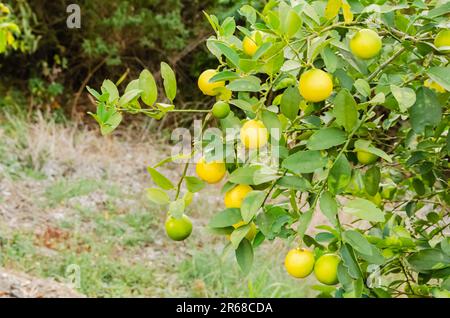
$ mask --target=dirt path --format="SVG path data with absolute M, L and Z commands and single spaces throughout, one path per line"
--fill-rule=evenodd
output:
M 22 273 L 20 273 L 0 268 L 0 298 L 79 298 L 84 296 L 65 285 L 50 279 L 41 279 Z

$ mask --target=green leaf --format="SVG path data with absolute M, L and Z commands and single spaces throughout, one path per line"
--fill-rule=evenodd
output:
M 258 92 L 260 89 L 261 80 L 258 77 L 254 76 L 248 76 L 246 77 L 237 79 L 230 82 L 226 87 L 232 91 L 254 92 Z
M 422 87 L 418 89 L 416 101 L 414 105 L 409 109 L 410 120 L 413 130 L 418 134 L 422 134 L 427 126 L 435 127 L 441 120 L 442 114 L 442 109 L 441 105 L 434 92 L 427 88 Z
M 174 109 L 176 107 L 172 104 L 160 103 L 156 103 L 156 107 L 163 113 L 165 113 Z
M 445 237 L 440 243 L 442 251 L 449 256 L 450 256 L 450 237 Z
M 334 164 L 330 171 L 328 179 L 328 187 L 330 191 L 334 194 L 338 194 L 344 191 L 349 184 L 351 180 L 351 176 L 352 170 L 351 166 L 344 154 L 342 154 L 337 160 Z
M 358 278 L 362 277 L 362 274 L 356 259 L 356 257 L 352 248 L 349 244 L 343 244 L 339 252 L 340 255 L 344 266 L 347 270 L 349 275 L 354 279 L 358 279 Z
M 231 244 L 233 245 L 234 249 L 237 249 L 239 246 L 241 242 L 245 237 L 249 231 L 250 229 L 250 225 L 246 224 L 246 225 L 241 226 L 236 229 L 231 233 L 230 238 Z
M 151 189 L 147 189 L 147 195 L 148 199 L 154 203 L 161 205 L 164 205 L 169 204 L 170 200 L 169 196 L 164 190 L 157 188 L 149 188 Z
M 174 186 L 172 182 L 159 172 L 155 169 L 151 167 L 148 167 L 147 169 L 156 185 L 165 190 L 169 190 L 174 188 Z
M 342 4 L 342 0 L 328 0 L 327 7 L 326 5 L 325 12 L 325 19 L 326 17 L 329 21 L 330 20 L 336 17 L 338 14 Z
M 244 222 L 247 223 L 251 221 L 261 207 L 265 199 L 266 195 L 266 193 L 262 191 L 252 191 L 246 195 L 242 203 L 241 208 L 241 215 Z
M 311 173 L 318 169 L 325 167 L 327 163 L 327 158 L 321 155 L 320 151 L 314 151 L 308 150 L 310 151 L 299 151 L 291 155 L 285 159 L 282 163 L 282 167 L 287 169 L 297 174 L 306 173 Z
M 304 235 L 310 224 L 312 219 L 313 214 L 313 210 L 311 209 L 301 214 L 298 221 L 297 236 L 298 239 L 302 240 Z
M 384 264 L 386 261 L 384 257 L 381 253 L 379 249 L 375 246 L 371 244 L 371 253 L 369 254 L 359 253 L 362 258 L 371 264 L 375 264 L 380 265 Z
M 218 41 L 213 41 L 213 42 L 215 45 L 220 51 L 235 67 L 239 67 L 239 56 L 236 51 L 228 46 L 222 42 Z
M 210 221 L 208 225 L 211 228 L 223 228 L 232 226 L 237 223 L 241 221 L 242 221 L 241 214 L 240 210 L 237 208 L 230 208 L 222 211 L 214 215 Z
M 141 98 L 144 103 L 149 106 L 151 106 L 156 102 L 158 94 L 157 86 L 154 78 L 152 74 L 146 69 L 144 69 L 140 74 L 138 84 L 139 82 L 138 86 L 142 91 Z
M 247 275 L 252 267 L 253 263 L 253 248 L 251 243 L 245 238 L 244 238 L 239 245 L 239 246 L 236 251 L 236 259 L 239 265 L 239 266 L 244 274 Z
M 337 273 L 339 282 L 342 286 L 347 293 L 353 289 L 353 279 L 349 274 L 349 272 L 347 268 L 344 264 L 343 262 L 340 262 L 338 266 L 338 271 Z
M 354 147 L 355 151 L 357 151 L 362 150 L 376 155 L 382 158 L 391 163 L 392 162 L 392 158 L 382 150 L 372 146 L 370 141 L 360 139 L 355 142 Z
M 353 249 L 363 254 L 371 255 L 372 254 L 372 250 L 371 245 L 365 237 L 360 233 L 356 231 L 352 230 L 348 230 L 343 233 L 343 237 L 344 241 L 345 241 L 353 247 Z
M 110 134 L 113 131 L 119 126 L 123 118 L 121 114 L 121 113 L 118 112 L 114 110 L 111 111 L 113 112 L 106 121 L 102 123 L 100 128 L 101 130 L 101 134 L 104 135 Z
M 365 97 L 369 97 L 371 92 L 370 86 L 368 82 L 366 80 L 362 79 L 357 79 L 354 84 L 354 86 L 358 92 L 359 93 L 363 96 Z
M 311 185 L 309 181 L 306 179 L 302 177 L 296 176 L 285 176 L 277 180 L 277 185 L 281 187 L 292 188 L 299 191 L 307 191 L 311 189 Z
M 294 10 L 283 2 L 281 2 L 280 5 L 280 12 L 281 30 L 286 36 L 288 39 L 295 35 L 299 30 L 302 24 L 302 21 L 296 11 Z M 281 7 L 286 6 L 285 9 Z
M 397 101 L 399 105 L 400 111 L 403 112 L 407 111 L 416 101 L 416 95 L 413 89 L 405 87 L 402 88 L 395 85 L 390 85 L 390 88 L 392 93 L 394 97 Z
M 448 91 L 450 91 L 450 75 L 449 77 L 450 71 L 450 67 L 448 66 L 446 67 L 432 67 L 428 70 L 427 74 L 433 81 L 437 83 L 441 86 Z
M 357 105 L 353 97 L 347 89 L 342 89 L 337 95 L 334 100 L 334 107 L 333 114 L 336 118 L 336 122 L 341 126 L 347 131 L 350 132 L 356 125 L 358 118 Z
M 254 112 L 254 111 L 251 104 L 248 102 L 244 100 L 238 99 L 234 100 L 230 100 L 229 103 L 247 112 L 255 113 Z
M 240 78 L 240 77 L 237 73 L 230 71 L 226 70 L 218 73 L 213 76 L 209 81 L 211 83 L 223 81 L 227 81 L 234 80 Z
M 338 58 L 332 49 L 328 46 L 322 50 L 321 55 L 327 69 L 330 73 L 334 73 L 336 71 L 338 64 Z
M 412 184 L 415 191 L 419 196 L 423 196 L 424 195 L 426 191 L 424 183 L 419 179 L 418 178 L 414 178 L 412 181 Z
M 280 106 L 281 113 L 291 120 L 293 120 L 297 117 L 299 110 L 299 106 L 301 101 L 301 97 L 299 91 L 297 87 L 288 87 L 283 94 L 282 97 L 281 101 Z
M 129 103 L 138 97 L 142 92 L 142 90 L 138 89 L 136 90 L 131 90 L 127 92 L 122 96 L 120 98 L 118 104 L 121 107 L 126 107 L 128 103 Z
M 331 127 L 327 127 L 319 130 L 312 135 L 309 139 L 307 143 L 307 147 L 311 150 L 325 150 L 341 144 L 345 143 L 346 139 L 346 134 L 341 130 L 337 128 Z
M 272 135 L 272 129 L 278 129 L 281 135 L 282 127 L 282 125 L 277 115 L 277 114 L 267 110 L 263 110 L 262 113 L 262 120 L 265 126 Z
M 243 5 L 238 11 L 241 16 L 245 17 L 250 24 L 254 24 L 256 21 L 257 15 L 256 11 L 252 6 L 248 5 Z
M 336 226 L 338 225 L 337 218 L 336 218 L 338 211 L 338 206 L 335 197 L 328 191 L 322 193 L 319 203 L 321 211 L 335 227 Z
M 441 5 L 436 7 L 428 12 L 427 17 L 432 19 L 449 13 L 447 12 L 450 12 L 450 2 L 445 2 Z
M 256 185 L 268 182 L 274 180 L 278 178 L 277 171 L 273 169 L 264 166 L 258 165 L 253 165 L 251 166 L 246 166 L 238 168 L 230 174 L 229 181 L 236 184 L 241 184 Z
M 364 175 L 363 180 L 365 187 L 366 191 L 370 196 L 374 196 L 378 193 L 379 189 L 379 185 L 381 177 L 380 169 L 376 166 L 374 165 L 368 169 Z
M 384 222 L 384 212 L 379 209 L 374 203 L 365 199 L 360 198 L 356 198 L 347 202 L 344 207 L 343 212 L 351 214 L 359 218 L 372 222 Z
M 445 268 L 450 266 L 450 256 L 447 255 L 439 249 L 434 248 L 425 249 L 420 251 L 413 254 L 407 258 L 408 263 L 413 267 L 413 269 L 419 272 L 427 272 L 431 270 L 436 270 Z
M 100 100 L 101 96 L 101 94 L 94 89 L 88 86 L 86 86 L 86 88 L 91 95 L 97 100 Z
M 164 87 L 167 99 L 168 98 L 171 102 L 175 99 L 177 92 L 177 84 L 175 74 L 171 67 L 166 63 L 165 62 L 161 62 L 161 75 L 164 81 L 163 82 Z
M 101 90 L 104 93 L 108 93 L 109 96 L 108 101 L 109 103 L 113 103 L 115 101 L 119 99 L 119 92 L 115 84 L 110 80 L 106 80 L 102 83 Z
M 235 17 L 227 17 L 223 22 L 221 26 L 222 32 L 222 36 L 227 37 L 233 35 L 235 31 L 236 25 L 234 18 Z
M 270 42 L 265 42 L 259 47 L 255 53 L 252 58 L 253 60 L 257 60 L 261 57 L 271 48 L 273 44 Z
M 185 203 L 186 203 L 184 198 L 181 198 L 169 203 L 169 214 L 175 218 L 179 219 L 180 218 L 183 216 L 185 209 Z
M 193 176 L 186 176 L 185 178 L 186 186 L 189 192 L 195 193 L 201 190 L 205 187 L 205 182 L 198 178 Z

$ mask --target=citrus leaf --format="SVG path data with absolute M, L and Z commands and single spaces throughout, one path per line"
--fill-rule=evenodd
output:
M 148 167 L 147 169 L 156 185 L 165 190 L 169 190 L 174 188 L 174 186 L 172 182 L 159 172 L 155 169 L 151 167 Z
M 102 83 L 101 90 L 104 93 L 108 93 L 109 98 L 108 99 L 109 102 L 112 103 L 117 100 L 119 99 L 119 92 L 116 85 L 110 80 L 106 80 Z
M 235 253 L 237 261 L 240 267 L 240 268 L 244 274 L 248 274 L 249 273 L 253 263 L 254 254 L 253 253 L 253 248 L 250 242 L 245 238 L 240 242 L 240 243 L 238 248 L 236 249 Z
M 169 214 L 173 217 L 177 219 L 181 218 L 183 216 L 185 208 L 185 199 L 183 198 L 181 198 L 169 203 Z
M 365 199 L 360 198 L 356 198 L 349 201 L 345 204 L 343 211 L 346 213 L 351 214 L 361 219 L 373 222 L 384 222 L 384 213 L 372 202 Z
M 321 212 L 325 215 L 332 224 L 336 226 L 337 225 L 337 221 L 336 217 L 338 212 L 338 206 L 336 200 L 332 194 L 328 191 L 324 192 L 323 192 L 320 198 L 319 203 Z
M 299 191 L 307 191 L 312 188 L 311 187 L 311 183 L 306 179 L 302 177 L 296 176 L 285 176 L 277 180 L 277 185 L 281 187 L 291 188 L 295 189 Z
M 334 194 L 338 194 L 344 191 L 350 182 L 351 180 L 351 175 L 352 169 L 350 164 L 343 153 L 336 161 L 330 171 L 328 179 L 328 187 L 330 191 Z
M 320 151 L 315 151 L 309 150 L 307 151 L 299 151 L 291 155 L 285 159 L 282 163 L 282 167 L 287 169 L 297 174 L 306 173 L 311 173 L 318 169 L 325 167 L 327 163 L 327 158 L 321 155 Z
M 370 96 L 371 91 L 369 83 L 366 80 L 362 79 L 357 79 L 354 84 L 353 84 L 356 89 L 362 96 L 366 97 Z
M 154 203 L 161 205 L 165 205 L 169 204 L 170 200 L 169 196 L 164 190 L 157 188 L 149 188 L 151 189 L 147 189 L 147 195 L 148 199 Z
M 139 77 L 138 84 L 138 88 L 142 91 L 141 98 L 144 103 L 149 106 L 151 106 L 156 102 L 158 94 L 157 86 L 154 78 L 152 74 L 146 69 L 141 72 L 141 73 Z
M 298 88 L 294 87 L 288 87 L 284 92 L 281 99 L 280 107 L 281 113 L 287 117 L 288 118 L 292 120 L 296 118 L 299 111 L 299 106 L 301 101 L 301 97 Z
M 428 71 L 427 73 L 430 78 L 448 91 L 450 91 L 450 80 L 449 76 L 450 72 L 450 67 L 448 66 L 446 67 L 431 67 Z
M 425 249 L 418 252 L 414 253 L 407 258 L 408 263 L 418 272 L 427 272 L 431 270 L 443 269 L 450 266 L 450 256 L 447 255 L 440 250 L 435 248 L 428 248 L 430 249 Z
M 357 122 L 358 118 L 357 106 L 356 102 L 353 97 L 347 89 L 342 89 L 336 96 L 334 100 L 334 107 L 333 114 L 336 118 L 336 122 L 341 126 L 347 131 L 350 132 L 355 126 Z
M 300 240 L 302 240 L 304 235 L 310 224 L 312 219 L 313 214 L 313 210 L 311 209 L 301 214 L 298 221 L 297 236 Z
M 230 238 L 231 244 L 233 245 L 234 249 L 237 249 L 239 246 L 241 242 L 245 237 L 249 231 L 250 229 L 250 225 L 246 224 L 246 225 L 241 226 L 236 229 L 231 233 Z
M 164 87 L 167 99 L 168 98 L 171 102 L 175 99 L 177 91 L 177 86 L 175 74 L 171 67 L 166 63 L 165 62 L 161 62 L 161 75 L 164 81 L 163 82 Z
M 427 88 L 421 87 L 417 93 L 416 101 L 413 106 L 409 108 L 409 112 L 411 125 L 414 131 L 418 134 L 422 134 L 427 126 L 435 127 L 441 120 L 442 114 L 442 107 L 434 92 Z
M 142 90 L 138 89 L 134 89 L 136 90 L 131 90 L 127 92 L 122 96 L 120 98 L 118 104 L 121 107 L 125 107 L 132 101 L 138 97 L 139 97 L 142 92 Z
M 266 196 L 266 193 L 262 191 L 252 191 L 246 195 L 242 203 L 241 208 L 241 214 L 243 221 L 247 223 L 251 221 L 261 207 L 263 203 Z
M 370 196 L 374 196 L 378 193 L 381 176 L 380 169 L 376 166 L 375 165 L 368 169 L 364 175 L 363 180 L 366 191 Z
M 198 178 L 193 176 L 186 176 L 185 178 L 186 186 L 189 192 L 195 193 L 201 190 L 205 187 L 205 182 Z
M 236 51 L 228 46 L 222 42 L 218 41 L 213 41 L 214 44 L 226 58 L 230 60 L 230 61 L 235 67 L 239 67 L 239 56 Z
M 240 210 L 236 208 L 228 208 L 214 215 L 210 221 L 208 225 L 211 228 L 223 228 L 232 226 L 237 223 L 241 221 L 242 221 Z
M 407 111 L 415 102 L 416 100 L 416 95 L 413 89 L 406 87 L 401 88 L 395 85 L 390 85 L 390 88 L 392 93 L 394 97 L 397 101 L 399 105 L 400 111 L 403 112 Z
M 258 77 L 254 76 L 248 76 L 246 77 L 237 79 L 230 82 L 226 87 L 232 91 L 245 92 L 258 92 L 260 89 L 260 85 L 261 81 Z
M 371 245 L 365 237 L 360 233 L 356 231 L 352 230 L 348 230 L 343 233 L 343 239 L 353 247 L 353 249 L 363 254 L 371 255 L 372 254 L 372 250 Z
M 325 150 L 341 144 L 345 143 L 346 139 L 346 134 L 341 130 L 337 128 L 331 127 L 327 127 L 319 130 L 312 135 L 309 139 L 307 143 L 308 149 L 313 150 Z
M 356 259 L 356 257 L 353 250 L 349 244 L 343 244 L 339 252 L 343 264 L 347 270 L 349 275 L 354 279 L 358 279 L 358 278 L 362 277 L 362 274 Z

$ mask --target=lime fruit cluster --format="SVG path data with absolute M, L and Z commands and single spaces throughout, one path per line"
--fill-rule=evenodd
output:
M 315 276 L 319 282 L 328 285 L 334 285 L 338 283 L 338 266 L 340 262 L 340 257 L 335 254 L 325 254 L 319 257 L 316 262 L 313 252 L 307 249 L 297 248 L 289 251 L 285 258 L 285 268 L 290 275 L 296 278 L 304 278 L 310 275 L 314 271 Z

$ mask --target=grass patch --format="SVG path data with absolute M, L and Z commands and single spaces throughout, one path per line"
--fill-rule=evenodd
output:
M 186 260 L 181 264 L 179 274 L 181 280 L 189 292 L 188 297 L 305 297 L 307 291 L 308 283 L 290 278 L 284 271 L 284 267 L 280 264 L 279 256 L 261 255 L 262 250 L 258 250 L 255 254 L 256 259 L 252 270 L 247 278 L 239 271 L 232 253 L 224 256 L 207 247 L 208 252 L 198 252 L 194 254 L 191 260 Z

